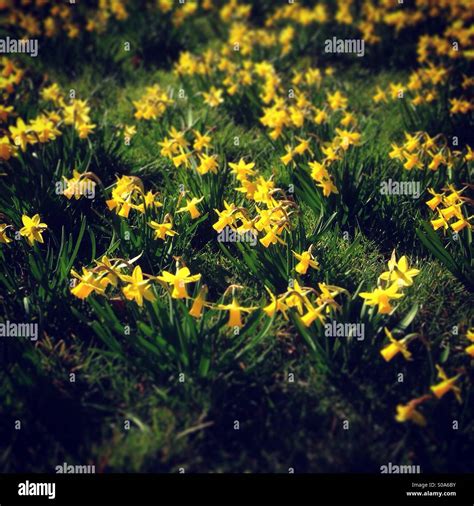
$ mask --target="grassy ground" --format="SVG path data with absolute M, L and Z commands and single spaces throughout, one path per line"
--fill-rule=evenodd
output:
M 13 58 L 26 72 L 13 93 L 3 93 L 4 103 L 14 106 L 14 113 L 0 126 L 4 135 L 19 116 L 26 121 L 53 107 L 41 98 L 40 91 L 56 81 L 66 98 L 73 89 L 78 100 L 87 100 L 95 130 L 83 140 L 72 127 L 59 123 L 61 134 L 49 142 L 33 144 L 0 164 L 0 221 L 19 231 L 23 215 L 39 214 L 48 227 L 42 244 L 29 245 L 23 237 L 0 246 L 0 321 L 39 323 L 40 337 L 36 343 L 1 338 L 0 467 L 3 471 L 52 471 L 59 463 L 94 464 L 97 471 L 158 472 L 277 472 L 377 472 L 387 462 L 420 465 L 423 471 L 472 472 L 473 429 L 472 370 L 466 334 L 473 320 L 471 227 L 459 232 L 464 250 L 438 232 L 443 249 L 454 256 L 456 266 L 467 265 L 463 272 L 453 271 L 421 241 L 415 230 L 434 217 L 425 204 L 430 186 L 439 191 L 449 182 L 459 189 L 469 180 L 472 163 L 456 163 L 455 170 L 409 172 L 388 156 L 392 144 L 405 142 L 404 132 L 424 131 L 450 139 L 457 134 L 464 155 L 473 123 L 472 111 L 463 117 L 451 116 L 442 95 L 433 105 L 408 110 L 395 99 L 378 105 L 372 100 L 377 85 L 386 91 L 391 83 L 406 82 L 417 63 L 416 42 L 427 26 L 418 24 L 395 35 L 391 26 L 363 58 L 323 54 L 322 49 L 326 36 L 350 37 L 357 29 L 332 22 L 305 28 L 285 18 L 275 31 L 294 24 L 299 31 L 289 54 L 281 58 L 278 48 L 257 49 L 237 61 L 272 61 L 281 79 L 280 95 L 284 97 L 295 69 L 322 68 L 323 84 L 306 94 L 314 104 L 324 103 L 327 92 L 342 91 L 356 119 L 361 141 L 330 167 L 339 193 L 325 198 L 308 175 L 309 154 L 302 157 L 294 168 L 281 162 L 285 144 L 296 146 L 298 137 L 311 138 L 316 157 L 321 155 L 320 146 L 333 138 L 337 119 L 317 128 L 309 119 L 302 128 L 289 127 L 280 139 L 272 140 L 259 120 L 263 112 L 260 84 L 240 91 L 215 108 L 205 105 L 201 92 L 223 84 L 215 67 L 208 76 L 180 76 L 173 66 L 182 50 L 201 56 L 207 48 L 220 49 L 227 39 L 230 22 L 221 22 L 215 9 L 190 15 L 179 29 L 174 27 L 169 14 L 130 5 L 127 20 L 111 20 L 104 34 L 84 32 L 75 40 L 61 33 L 54 39 L 40 37 L 40 56 Z M 136 260 L 149 275 L 172 271 L 177 256 L 208 286 L 208 301 L 220 301 L 229 285 L 242 285 L 237 294 L 242 305 L 261 308 L 246 317 L 238 334 L 225 325 L 228 313 L 210 309 L 197 321 L 187 314 L 192 301 L 175 300 L 158 282 L 153 289 L 157 300 L 139 307 L 135 301 L 93 294 L 81 301 L 71 293 L 71 271 L 90 266 L 103 256 Z M 284 189 L 294 209 L 283 246 L 220 245 L 212 227 L 225 200 L 255 210 L 253 202 L 234 190 L 239 184 L 227 165 L 242 158 L 256 163 L 257 173 Z M 295 276 L 305 286 L 317 288 L 319 281 L 347 289 L 338 299 L 343 307 L 326 318 L 365 324 L 366 339 L 326 338 L 321 322 L 305 328 L 295 310 L 269 318 L 261 309 L 270 302 L 266 288 L 281 295 Z M 128 220 L 108 210 L 105 204 L 119 175 L 139 176 L 146 190 L 156 190 L 179 235 L 164 241 L 154 240 L 145 215 L 132 211 Z M 157 146 L 173 127 L 182 131 L 190 127 L 210 133 L 219 162 L 218 173 L 202 177 L 188 169 L 176 168 Z M 390 314 L 381 315 L 365 306 L 357 293 L 373 291 L 394 250 L 420 271 Z M 438 383 L 435 366 L 440 363 L 461 389 L 461 404 L 450 390 L 441 398 L 432 397 L 420 408 L 428 425 L 395 421 L 396 407 L 428 393 Z M 94 173 L 101 181 L 94 199 L 69 200 L 55 193 L 55 183 L 75 169 Z M 175 99 L 161 117 L 147 121 L 134 118 L 134 103 L 155 83 Z M 398 336 L 418 334 L 410 344 L 411 362 L 399 355 L 385 363 L 379 352 L 388 343 L 383 327 L 400 330 Z M 421 182 L 421 197 L 380 195 L 380 183 L 389 179 Z M 176 213 L 181 185 L 203 200 L 199 219 Z M 297 277 L 291 249 L 306 250 L 310 247 L 321 268 Z M 262 21 L 282 6 L 260 1 L 245 24 L 250 29 L 263 26 Z M 431 33 L 442 33 L 452 20 L 447 12 L 427 21 Z M 466 69 L 460 62 L 441 89 L 455 94 L 457 77 Z M 123 125 L 138 127 L 130 143 L 124 141 Z M 328 2 L 328 13 L 337 13 L 337 4 Z M 22 33 L 14 25 L 5 33 Z M 122 50 L 128 40 L 132 51 Z

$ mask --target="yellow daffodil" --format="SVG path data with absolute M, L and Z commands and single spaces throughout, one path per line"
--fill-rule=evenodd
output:
M 136 135 L 137 131 L 137 127 L 134 125 L 125 125 L 124 128 L 123 135 L 125 139 L 129 139 L 129 140 L 134 136 Z
M 263 238 L 259 239 L 259 240 L 264 247 L 267 248 L 271 245 L 279 243 L 285 246 L 285 243 L 279 236 L 283 229 L 277 225 L 272 227 L 268 227 L 266 230 L 266 234 Z
M 234 204 L 228 204 L 225 200 L 224 202 L 225 210 L 221 211 L 215 209 L 215 212 L 218 214 L 219 218 L 217 222 L 213 224 L 213 228 L 219 233 L 227 226 L 231 226 L 234 222 L 236 218 L 235 215 L 236 208 Z
M 393 143 L 391 144 L 392 150 L 389 154 L 389 157 L 392 159 L 396 159 L 403 160 L 403 147 L 397 145 Z
M 387 288 L 381 288 L 377 287 L 371 292 L 362 292 L 358 295 L 364 299 L 365 299 L 367 305 L 372 306 L 378 305 L 378 313 L 383 314 L 389 314 L 393 309 L 390 303 L 391 299 L 399 299 L 403 297 L 403 294 L 398 292 L 399 288 L 399 284 L 395 281 L 392 285 Z
M 13 241 L 7 236 L 6 232 L 8 228 L 10 228 L 12 227 L 6 224 L 0 224 L 0 243 L 7 244 Z
M 301 320 L 306 327 L 309 327 L 314 321 L 318 319 L 322 323 L 324 323 L 325 317 L 323 314 L 325 307 L 324 305 L 314 307 L 312 304 L 306 302 L 305 307 L 307 312 L 302 316 L 301 315 Z
M 387 98 L 386 93 L 379 87 L 381 86 L 377 86 L 376 91 L 376 92 L 373 96 L 374 103 L 375 102 L 377 103 L 382 102 L 387 102 Z
M 433 198 L 427 201 L 426 203 L 430 208 L 433 212 L 442 202 L 442 198 L 444 196 L 441 194 L 437 194 L 434 190 L 433 188 L 429 188 L 428 191 L 432 196 L 433 194 Z
M 425 427 L 427 423 L 425 417 L 416 409 L 418 405 L 430 398 L 431 397 L 426 395 L 419 398 L 411 400 L 411 401 L 404 405 L 400 404 L 396 407 L 397 412 L 395 417 L 396 421 L 403 423 L 409 421 L 411 421 L 416 424 L 422 427 Z
M 327 100 L 331 109 L 334 110 L 341 109 L 345 109 L 347 106 L 348 99 L 339 91 L 334 92 L 333 94 L 329 93 L 327 95 Z
M 310 292 L 310 290 L 304 287 L 301 287 L 297 281 L 295 280 L 292 287 L 288 291 L 285 298 L 285 302 L 288 308 L 296 308 L 296 309 L 300 315 L 303 313 L 303 309 L 305 304 L 310 304 L 309 300 L 307 296 Z
M 204 102 L 208 105 L 213 108 L 218 106 L 225 101 L 222 97 L 223 91 L 222 89 L 218 89 L 214 86 L 212 86 L 209 91 L 210 92 L 203 92 L 202 94 L 204 98 Z
M 17 118 L 17 122 L 16 126 L 10 126 L 9 128 L 11 135 L 11 137 L 15 145 L 20 147 L 22 151 L 25 151 L 27 145 L 35 142 L 34 138 L 31 134 L 31 127 L 25 124 L 25 123 L 21 118 Z
M 72 276 L 80 281 L 71 289 L 71 293 L 76 297 L 80 299 L 84 299 L 88 297 L 93 292 L 103 295 L 106 287 L 101 283 L 100 278 L 96 277 L 93 271 L 86 269 L 84 266 L 82 269 L 82 274 L 78 274 L 76 271 L 72 270 L 71 271 Z
M 180 299 L 183 298 L 188 298 L 188 294 L 186 288 L 186 284 L 192 283 L 197 281 L 201 278 L 201 274 L 191 275 L 189 268 L 185 267 L 182 267 L 177 270 L 176 274 L 173 274 L 167 271 L 163 271 L 162 275 L 157 277 L 157 279 L 172 286 L 173 286 L 172 294 L 172 298 Z
M 127 266 L 127 263 L 119 260 L 112 261 L 104 254 L 101 259 L 95 261 L 97 265 L 96 272 L 100 273 L 100 284 L 105 288 L 110 285 L 117 287 L 118 282 L 122 275 L 122 269 Z
M 470 328 L 466 333 L 466 338 L 473 343 L 473 344 L 472 344 L 465 348 L 465 352 L 472 358 L 474 358 L 474 332 L 474 328 Z
M 240 306 L 236 298 L 233 296 L 231 304 L 219 304 L 215 306 L 218 310 L 229 311 L 229 318 L 226 326 L 233 327 L 237 327 L 241 328 L 243 326 L 241 314 L 243 312 L 250 313 L 256 309 L 252 307 L 244 307 Z
M 187 168 L 190 166 L 190 162 L 191 152 L 185 152 L 182 148 L 180 154 L 173 157 L 172 160 L 175 167 L 178 168 L 182 165 Z
M 406 132 L 405 133 L 406 143 L 405 141 L 404 145 L 405 150 L 411 153 L 420 146 L 420 139 L 419 135 L 412 135 Z
M 430 222 L 434 230 L 438 230 L 439 228 L 443 227 L 445 230 L 449 228 L 449 224 L 446 220 L 441 213 L 439 209 L 438 210 L 439 218 L 430 220 Z
M 472 344 L 465 348 L 465 352 L 472 358 L 474 358 L 474 344 Z
M 399 353 L 402 353 L 403 357 L 407 360 L 411 360 L 411 354 L 407 347 L 407 345 L 414 336 L 415 335 L 410 335 L 400 340 L 396 340 L 393 336 L 391 332 L 385 327 L 384 329 L 385 333 L 389 340 L 391 344 L 386 345 L 380 352 L 385 361 L 389 362 L 391 360 Z
M 217 161 L 217 155 L 209 156 L 205 154 L 199 155 L 200 164 L 196 168 L 200 175 L 204 175 L 210 172 L 217 175 L 218 162 Z
M 175 212 L 180 213 L 185 212 L 189 212 L 191 219 L 195 219 L 202 215 L 201 214 L 201 213 L 197 207 L 197 204 L 201 202 L 204 198 L 204 197 L 198 198 L 194 197 L 190 200 L 187 200 L 185 206 L 180 208 Z
M 264 311 L 268 317 L 272 317 L 279 311 L 281 312 L 286 320 L 288 320 L 288 316 L 286 314 L 287 309 L 288 311 L 288 306 L 284 302 L 285 297 L 278 297 L 271 292 L 267 287 L 265 287 L 270 296 L 271 301 L 268 305 L 263 308 L 263 312 Z
M 289 163 L 293 161 L 294 152 L 292 148 L 289 146 L 285 146 L 286 154 L 280 157 L 280 159 L 284 165 L 288 165 Z
M 435 366 L 438 372 L 438 376 L 442 381 L 439 383 L 430 387 L 431 390 L 435 396 L 439 399 L 443 397 L 447 393 L 452 390 L 457 400 L 461 403 L 462 401 L 460 393 L 461 391 L 459 387 L 454 385 L 461 375 L 462 374 L 458 374 L 452 378 L 448 378 L 446 374 L 442 368 L 438 365 Z
M 410 153 L 404 150 L 403 155 L 406 161 L 403 165 L 403 167 L 407 170 L 411 170 L 415 168 L 421 169 L 422 167 L 422 163 L 420 157 L 418 153 Z
M 297 138 L 300 142 L 299 144 L 295 146 L 294 151 L 295 154 L 301 155 L 305 153 L 307 150 L 312 155 L 312 151 L 310 147 L 310 140 L 300 139 L 302 138 Z
M 152 220 L 148 225 L 155 231 L 154 238 L 164 240 L 167 235 L 171 237 L 177 235 L 177 232 L 172 229 L 173 224 L 169 222 L 159 223 Z
M 0 160 L 8 161 L 15 152 L 16 148 L 17 149 L 15 145 L 11 143 L 10 139 L 6 136 L 2 136 L 4 137 L 0 137 Z
M 197 296 L 194 300 L 191 308 L 189 314 L 195 318 L 200 318 L 202 314 L 205 303 L 208 290 L 206 285 L 201 287 L 201 288 Z
M 295 267 L 296 272 L 303 275 L 307 272 L 308 268 L 310 267 L 314 269 L 319 269 L 319 264 L 313 257 L 311 253 L 311 246 L 310 249 L 299 254 L 294 251 L 292 251 L 295 257 L 299 262 Z
M 121 278 L 128 285 L 122 288 L 122 290 L 125 297 L 129 300 L 134 300 L 141 308 L 143 305 L 144 299 L 152 302 L 157 299 L 152 290 L 149 279 L 144 279 L 141 267 L 140 266 L 136 266 L 133 271 L 131 276 L 127 275 L 122 275 Z
M 20 235 L 27 238 L 28 241 L 32 246 L 36 240 L 38 243 L 44 243 L 43 239 L 42 234 L 48 227 L 45 223 L 41 223 L 40 215 L 36 214 L 31 218 L 26 215 L 22 215 L 22 221 L 24 226 L 20 230 Z
M 195 136 L 193 147 L 197 152 L 201 152 L 202 151 L 206 148 L 210 148 L 211 138 L 209 135 L 203 134 L 196 130 L 193 131 L 193 132 Z
M 380 279 L 381 279 L 390 283 L 395 281 L 402 287 L 407 287 L 413 285 L 413 278 L 421 272 L 417 269 L 411 268 L 409 266 L 407 256 L 402 256 L 397 262 L 395 249 L 388 263 L 389 270 L 380 275 Z
M 256 173 L 254 172 L 255 162 L 246 163 L 242 157 L 237 164 L 231 162 L 228 164 L 232 171 L 236 176 L 239 181 L 245 180 Z

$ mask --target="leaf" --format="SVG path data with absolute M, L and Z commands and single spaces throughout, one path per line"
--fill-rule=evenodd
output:
M 450 352 L 450 347 L 449 343 L 447 343 L 442 351 L 439 359 L 440 361 L 440 363 L 445 363 L 447 360 L 449 356 Z
M 394 328 L 394 329 L 402 331 L 406 330 L 406 329 L 412 322 L 416 316 L 418 312 L 419 306 L 415 303 L 411 308 Z

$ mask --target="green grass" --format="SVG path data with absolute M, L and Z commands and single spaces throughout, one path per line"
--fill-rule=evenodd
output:
M 421 242 L 415 231 L 429 216 L 425 203 L 430 184 L 447 182 L 447 175 L 409 174 L 387 156 L 391 143 L 402 141 L 404 132 L 433 128 L 430 116 L 407 117 L 398 103 L 375 107 L 371 98 L 376 85 L 406 80 L 408 73 L 398 60 L 382 62 L 373 53 L 366 67 L 333 60 L 336 70 L 326 89 L 343 89 L 361 125 L 362 145 L 352 150 L 333 170 L 341 194 L 324 199 L 317 190 L 308 191 L 307 157 L 293 169 L 282 167 L 283 142 L 269 140 L 247 95 L 215 111 L 204 108 L 198 80 L 186 84 L 187 100 L 177 100 L 158 121 L 136 122 L 132 103 L 154 82 L 176 94 L 183 84 L 170 68 L 181 50 L 201 51 L 219 42 L 212 20 L 201 16 L 180 31 L 160 32 L 160 19 L 147 28 L 146 12 L 136 15 L 101 38 L 87 34 L 83 53 L 70 41 L 28 64 L 28 76 L 14 110 L 22 117 L 34 118 L 42 109 L 37 93 L 42 73 L 90 103 L 97 131 L 85 142 L 68 130 L 56 140 L 0 165 L 0 212 L 19 229 L 22 215 L 39 213 L 49 227 L 46 245 L 29 248 L 23 240 L 13 247 L 0 244 L 0 313 L 3 320 L 39 322 L 42 334 L 37 346 L 0 343 L 0 432 L 5 443 L 0 454 L 1 471 L 52 471 L 59 463 L 95 463 L 97 471 L 169 472 L 287 472 L 291 466 L 298 472 L 378 472 L 382 462 L 419 463 L 424 471 L 472 471 L 473 425 L 472 376 L 464 335 L 473 322 L 473 296 L 465 279 L 457 279 Z M 185 304 L 176 305 L 166 296 L 140 310 L 132 302 L 122 306 L 94 296 L 81 303 L 69 293 L 70 270 L 90 265 L 104 254 L 127 259 L 138 255 L 145 272 L 155 274 L 174 269 L 174 256 L 182 256 L 193 274 L 199 272 L 209 288 L 209 300 L 217 301 L 230 284 L 244 285 L 238 300 L 245 306 L 267 304 L 265 286 L 280 293 L 286 290 L 294 265 L 290 249 L 304 250 L 312 244 L 321 268 L 304 277 L 306 287 L 323 281 L 349 290 L 342 298 L 347 322 L 360 317 L 367 325 L 367 341 L 338 344 L 323 338 L 321 327 L 305 331 L 298 319 L 268 318 L 260 311 L 247 318 L 239 337 L 223 325 L 227 316 L 214 310 L 199 324 L 187 315 Z M 273 174 L 277 187 L 296 186 L 292 197 L 299 207 L 287 245 L 270 249 L 233 245 L 220 248 L 212 225 L 224 200 L 244 202 L 227 173 L 209 180 L 181 174 L 160 153 L 158 143 L 173 125 L 179 129 L 197 126 L 212 129 L 213 144 L 223 169 L 241 157 L 255 161 L 262 176 Z M 181 183 L 205 194 L 203 219 L 196 223 L 176 214 L 180 235 L 165 245 L 153 240 L 144 218 L 134 215 L 128 222 L 108 212 L 104 202 L 117 175 L 138 175 L 146 187 L 166 196 L 165 213 L 175 209 Z M 366 312 L 355 292 L 372 290 L 394 249 L 422 271 L 387 323 Z M 452 374 L 463 368 L 462 406 L 450 395 L 426 407 L 427 429 L 394 422 L 396 405 L 422 395 L 436 382 L 435 363 L 440 363 Z M 55 194 L 54 183 L 75 168 L 94 172 L 103 183 L 94 201 L 67 202 Z M 399 326 L 408 314 L 407 331 L 422 335 L 410 346 L 415 360 L 409 363 L 398 357 L 388 364 L 380 358 L 384 325 Z M 380 182 L 389 178 L 419 178 L 425 191 L 418 199 L 379 195 Z M 129 146 L 123 142 L 118 125 L 138 124 L 138 132 Z M 128 37 L 138 49 L 124 56 L 117 44 Z M 297 53 L 275 64 L 288 76 Z M 469 175 L 466 166 L 454 178 L 464 182 Z M 22 421 L 22 431 L 12 430 L 16 419 Z M 452 430 L 452 420 L 459 420 L 460 430 Z M 124 324 L 131 326 L 131 335 L 124 336 Z M 436 126 L 447 124 L 443 115 Z

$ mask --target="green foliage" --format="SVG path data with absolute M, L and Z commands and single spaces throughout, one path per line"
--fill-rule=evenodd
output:
M 471 291 L 474 289 L 474 252 L 472 238 L 472 231 L 468 228 L 456 234 L 449 238 L 445 246 L 438 235 L 429 223 L 423 221 L 420 227 L 416 229 L 416 233 L 426 249 Z

